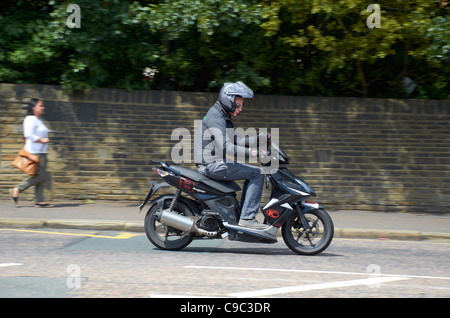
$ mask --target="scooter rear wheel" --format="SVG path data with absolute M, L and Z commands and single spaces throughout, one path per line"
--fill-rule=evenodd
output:
M 290 249 L 296 253 L 302 255 L 315 255 L 320 253 L 326 249 L 332 241 L 334 233 L 334 226 L 330 216 L 328 214 L 324 209 L 312 210 L 303 214 L 309 225 L 311 231 L 309 232 L 306 230 L 297 214 L 298 213 L 293 213 L 283 226 L 282 230 L 283 240 Z
M 158 211 L 158 207 L 155 203 L 148 211 L 145 218 L 145 231 L 148 238 L 156 247 L 166 250 L 178 250 L 183 248 L 190 244 L 194 237 L 194 233 L 179 230 L 168 226 L 162 223 L 158 222 L 155 216 L 155 212 Z M 177 202 L 173 212 L 175 212 L 188 217 L 194 216 L 194 215 L 190 208 L 181 202 Z M 164 210 L 170 206 L 170 200 L 167 200 L 164 205 Z

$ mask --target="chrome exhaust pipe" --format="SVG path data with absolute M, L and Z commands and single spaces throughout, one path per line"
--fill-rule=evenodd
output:
M 161 222 L 168 226 L 179 230 L 184 231 L 201 234 L 206 236 L 213 237 L 217 236 L 218 232 L 216 231 L 207 231 L 203 229 L 198 228 L 194 220 L 188 217 L 172 212 L 168 210 L 164 210 L 162 211 L 157 211 L 155 214 L 157 221 Z

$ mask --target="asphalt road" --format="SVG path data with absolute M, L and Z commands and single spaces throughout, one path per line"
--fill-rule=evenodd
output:
M 272 298 L 337 297 L 394 298 L 398 297 L 421 298 L 450 297 L 450 242 L 405 241 L 356 239 L 335 239 L 326 251 L 316 256 L 300 256 L 290 251 L 282 241 L 271 245 L 243 243 L 224 240 L 207 240 L 195 241 L 182 251 L 163 251 L 154 248 L 143 233 L 99 232 L 81 230 L 21 229 L 0 228 L 0 297 L 106 297 L 142 297 L 146 298 L 199 297 L 253 298 L 262 301 Z

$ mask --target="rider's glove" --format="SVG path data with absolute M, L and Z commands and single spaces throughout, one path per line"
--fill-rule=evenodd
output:
M 258 150 L 255 148 L 252 149 L 252 148 L 249 149 L 250 157 L 254 157 L 258 156 Z
M 261 133 L 259 133 L 258 138 L 258 145 L 262 144 L 263 145 L 271 145 L 271 134 Z
M 264 160 L 263 161 L 269 156 L 270 156 L 270 150 L 262 149 L 259 150 L 259 155 L 260 159 Z

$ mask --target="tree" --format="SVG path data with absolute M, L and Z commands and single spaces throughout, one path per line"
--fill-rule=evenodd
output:
M 49 14 L 53 8 L 47 2 L 42 0 L 32 1 L 21 1 L 5 0 L 0 5 L 0 81 L 7 82 L 30 83 L 58 81 L 59 73 L 50 68 L 51 63 L 54 52 L 43 46 L 36 46 L 36 42 L 39 42 L 41 33 L 46 27 L 50 20 Z M 39 72 L 39 67 L 44 67 L 50 70 L 44 74 Z
M 439 13 L 440 9 L 434 2 L 423 0 L 415 0 L 406 2 L 390 1 L 381 1 L 381 28 L 370 29 L 367 25 L 369 14 L 366 1 L 354 0 L 339 2 L 328 0 L 314 0 L 302 2 L 287 0 L 265 2 L 263 10 L 266 21 L 262 24 L 267 36 L 282 34 L 283 39 L 300 52 L 299 68 L 303 70 L 303 75 L 298 81 L 299 87 L 306 86 L 306 90 L 314 94 L 337 95 L 339 89 L 344 95 L 383 96 L 377 92 L 389 92 L 388 96 L 404 97 L 403 77 L 410 76 L 417 79 L 433 77 L 437 65 L 429 71 L 424 71 L 431 66 L 424 57 L 430 50 L 430 38 L 442 33 L 444 26 L 441 19 L 433 19 L 439 26 L 432 35 L 429 30 L 432 17 Z M 448 82 L 441 82 L 443 88 L 435 97 L 448 98 Z M 448 74 L 448 66 L 441 72 Z M 380 62 L 386 67 L 380 67 Z
M 66 23 L 70 14 L 67 10 L 68 3 L 40 0 L 2 1 L 0 15 L 0 82 L 61 84 L 69 90 L 100 87 L 112 87 L 129 89 L 159 89 L 205 91 L 217 91 L 224 81 L 243 80 L 258 93 L 331 96 L 406 97 L 404 80 L 410 78 L 417 87 L 410 97 L 423 98 L 449 98 L 450 87 L 449 50 L 450 29 L 447 6 L 426 0 L 399 1 L 395 0 L 379 1 L 380 13 L 380 28 L 369 28 L 367 23 L 374 11 L 368 12 L 368 1 L 356 0 L 341 1 L 323 0 L 298 1 L 292 0 L 146 0 L 132 1 L 102 0 L 98 1 L 80 0 L 75 1 L 81 10 L 81 28 L 69 28 Z M 145 68 L 153 68 L 155 76 L 151 81 L 142 73 Z

